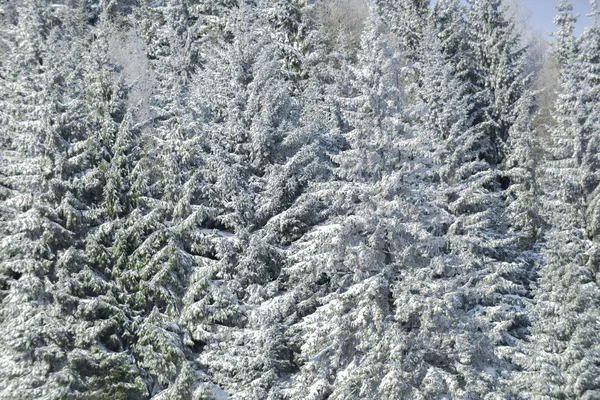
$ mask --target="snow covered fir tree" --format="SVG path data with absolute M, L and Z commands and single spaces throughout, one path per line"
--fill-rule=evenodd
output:
M 571 0 L 557 0 L 554 39 L 549 49 L 540 48 L 515 17 L 513 0 L 211 0 L 0 0 L 0 400 L 155 400 L 548 399 L 600 399 L 600 5 L 591 0 L 590 24 L 579 37 L 574 32 L 577 19 Z

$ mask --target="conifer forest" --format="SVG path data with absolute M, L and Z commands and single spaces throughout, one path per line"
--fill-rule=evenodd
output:
M 600 5 L 591 0 L 591 15 L 575 15 L 572 0 L 557 0 L 553 39 L 538 40 L 521 18 L 517 0 L 0 0 L 0 400 L 401 400 L 600 399 Z M 588 21 L 582 34 L 574 33 L 577 19 Z

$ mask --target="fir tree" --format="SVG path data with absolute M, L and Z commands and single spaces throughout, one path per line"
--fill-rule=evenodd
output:
M 268 301 L 279 292 L 281 269 L 285 255 L 280 247 L 298 238 L 304 220 L 308 210 L 294 205 L 310 181 L 322 174 L 319 144 L 313 137 L 312 125 L 299 129 L 300 105 L 291 95 L 290 77 L 280 63 L 285 58 L 274 43 L 268 41 L 266 34 L 249 34 L 268 28 L 262 8 L 252 5 L 241 5 L 239 10 L 233 10 L 230 17 L 236 22 L 232 41 L 214 48 L 205 70 L 197 75 L 194 109 L 204 118 L 205 145 L 213 156 L 211 162 L 219 168 L 210 173 L 216 176 L 206 183 L 211 191 L 208 202 L 214 209 L 213 226 L 220 229 L 216 236 L 230 237 L 228 245 L 217 248 L 219 261 L 202 272 L 204 283 L 194 286 L 194 319 L 206 327 L 204 332 L 194 329 L 205 346 L 197 359 L 207 369 L 213 382 L 232 395 L 242 398 L 277 398 L 279 391 L 276 385 L 279 376 L 292 368 L 282 321 Z M 248 368 L 240 368 L 242 361 Z
M 556 124 L 553 134 L 554 145 L 544 166 L 544 178 L 548 183 L 543 201 L 545 217 L 549 225 L 545 242 L 541 250 L 542 262 L 538 272 L 537 288 L 530 310 L 532 317 L 532 339 L 521 358 L 525 370 L 521 375 L 521 383 L 528 397 L 551 398 L 595 398 L 598 394 L 597 365 L 600 354 L 597 336 L 588 329 L 597 323 L 598 309 L 598 287 L 594 278 L 596 260 L 594 243 L 590 239 L 589 199 L 594 187 L 593 178 L 588 173 L 593 157 L 586 156 L 586 151 L 594 146 L 594 131 L 588 130 L 585 98 L 592 86 L 583 83 L 593 76 L 588 69 L 593 65 L 580 44 L 572 35 L 576 18 L 571 14 L 573 4 L 564 0 L 558 7 L 559 13 L 555 20 L 558 28 L 555 53 L 559 59 L 561 92 L 556 101 Z M 585 32 L 593 37 L 593 28 Z

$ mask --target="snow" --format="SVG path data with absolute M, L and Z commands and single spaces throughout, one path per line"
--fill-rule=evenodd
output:
M 336 223 L 332 224 L 318 225 L 314 228 L 316 232 L 324 234 L 331 233 L 335 231 L 340 230 L 342 229 L 342 225 L 338 223 Z
M 500 0 L 471 1 L 467 9 L 445 9 L 443 24 L 428 9 L 414 10 L 428 1 L 379 1 L 356 31 L 327 26 L 319 11 L 347 19 L 346 4 L 365 5 L 364 0 L 282 1 L 106 1 L 93 14 L 87 11 L 102 0 L 0 1 L 0 55 L 0 336 L 10 339 L 0 343 L 0 385 L 6 398 L 61 397 L 72 381 L 82 382 L 83 397 L 114 398 L 172 397 L 178 392 L 224 399 L 307 398 L 413 398 L 434 399 L 503 397 L 512 382 L 535 393 L 535 383 L 554 371 L 566 387 L 591 385 L 600 372 L 595 364 L 600 296 L 594 266 L 598 243 L 588 233 L 597 232 L 598 180 L 595 176 L 600 129 L 592 116 L 583 127 L 573 116 L 597 115 L 598 106 L 564 85 L 560 92 L 577 99 L 557 101 L 555 125 L 570 154 L 572 138 L 585 138 L 577 150 L 587 167 L 568 154 L 560 166 L 548 167 L 555 131 L 533 146 L 524 138 L 535 137 L 533 91 L 522 78 L 520 53 L 495 8 Z M 592 62 L 599 49 L 588 49 L 586 70 L 580 71 L 580 92 L 595 88 L 600 63 Z M 567 348 L 584 360 L 572 361 L 551 351 Z M 83 368 L 69 368 L 71 355 L 76 355 Z M 314 15 L 316 24 L 303 24 L 301 16 Z M 106 367 L 117 371 L 106 383 Z M 579 54 L 569 67 L 577 74 Z M 577 398 L 573 393 L 557 393 L 558 397 Z
M 215 229 L 200 228 L 199 231 L 201 233 L 208 236 L 212 236 L 215 235 L 228 238 L 233 236 L 232 232 Z
M 231 397 L 223 390 L 218 386 L 214 384 L 211 390 L 211 393 L 215 400 L 231 400 Z
M 135 108 L 134 123 L 140 122 L 152 119 L 151 104 L 153 94 L 158 85 L 155 74 L 151 68 L 147 56 L 147 50 L 144 42 L 135 29 L 130 29 L 123 31 L 116 31 L 109 36 L 108 40 L 110 61 L 121 68 L 120 73 L 115 75 L 115 80 L 122 79 L 126 85 L 131 89 L 127 97 L 127 102 L 130 108 Z

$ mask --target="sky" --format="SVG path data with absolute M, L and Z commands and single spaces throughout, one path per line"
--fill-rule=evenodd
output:
M 529 20 L 532 27 L 537 30 L 543 33 L 553 32 L 555 30 L 555 26 L 553 23 L 553 19 L 557 12 L 556 5 L 560 3 L 560 0 L 523 0 L 524 6 L 528 9 L 530 19 Z M 578 35 L 582 33 L 585 26 L 591 24 L 590 19 L 585 15 L 590 13 L 591 9 L 589 2 L 589 0 L 573 0 L 575 14 L 580 14 L 575 33 Z

